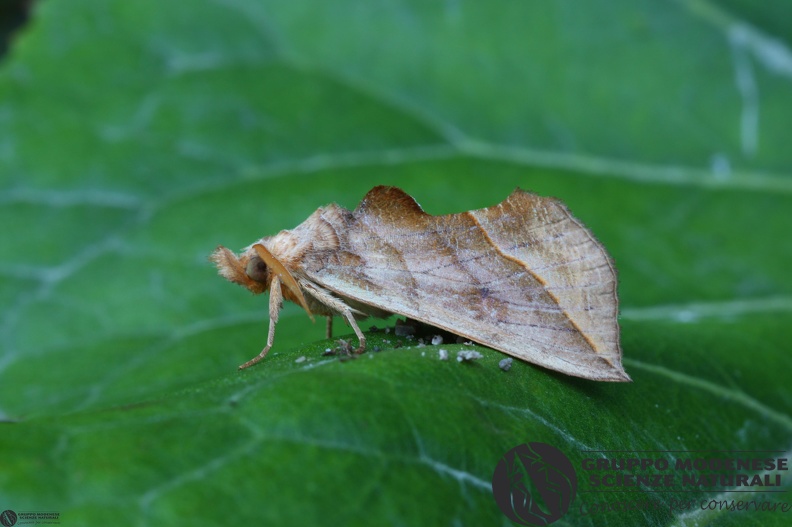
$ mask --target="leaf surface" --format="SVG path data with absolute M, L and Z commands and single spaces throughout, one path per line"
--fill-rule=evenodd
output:
M 81 0 L 43 3 L 0 67 L 0 220 L 6 229 L 0 249 L 0 453 L 0 502 L 5 509 L 60 511 L 63 524 L 157 525 L 179 523 L 299 525 L 511 525 L 492 499 L 490 481 L 498 459 L 517 444 L 539 440 L 563 450 L 578 470 L 579 495 L 559 525 L 786 525 L 783 514 L 672 509 L 674 500 L 746 499 L 786 502 L 784 493 L 649 492 L 594 493 L 581 462 L 595 451 L 775 450 L 781 458 L 792 450 L 791 334 L 792 180 L 787 121 L 792 108 L 790 27 L 780 7 L 737 0 L 654 2 L 317 2 L 196 1 L 191 4 Z M 262 365 L 238 374 L 236 366 L 256 354 L 265 341 L 267 302 L 219 279 L 206 257 L 219 243 L 235 249 L 299 223 L 318 207 L 333 201 L 350 208 L 377 183 L 401 187 L 435 215 L 497 204 L 516 187 L 562 199 L 611 252 L 619 271 L 624 364 L 633 384 L 601 384 L 560 375 L 516 361 L 507 373 L 497 367 L 504 355 L 482 347 L 480 360 L 462 364 L 454 359 L 465 344 L 442 345 L 452 360 L 439 361 L 437 348 L 374 332 L 370 345 L 380 348 L 348 362 L 322 355 L 333 344 L 293 305 L 283 311 L 273 352 Z M 597 504 L 631 499 L 654 500 L 659 508 L 592 513 Z

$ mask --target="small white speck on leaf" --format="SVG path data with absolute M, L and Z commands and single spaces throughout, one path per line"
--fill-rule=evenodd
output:
M 512 365 L 513 361 L 511 358 L 506 358 L 499 361 L 499 368 L 504 371 L 509 371 Z
M 307 360 L 305 356 L 301 356 L 294 360 L 295 363 L 301 363 Z
M 457 353 L 457 362 L 469 362 L 478 359 L 482 358 L 483 356 L 482 354 L 474 350 L 464 350 Z
M 444 360 L 442 361 L 448 360 L 448 354 L 447 350 L 443 349 L 439 349 L 438 352 L 439 361 L 440 360 Z
M 431 342 L 432 345 L 439 345 L 443 343 L 443 339 L 442 336 L 438 335 L 436 335 L 432 337 Z

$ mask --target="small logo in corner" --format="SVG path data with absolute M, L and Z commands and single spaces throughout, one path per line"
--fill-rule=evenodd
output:
M 5 527 L 10 527 L 16 524 L 17 520 L 17 515 L 14 511 L 9 509 L 4 511 L 0 513 L 0 523 Z
M 500 459 L 493 474 L 492 485 L 493 496 L 500 509 L 511 521 L 524 526 L 538 526 L 549 525 L 564 516 L 568 511 L 577 491 L 577 476 L 572 464 L 565 454 L 553 446 L 538 441 L 526 444 L 521 444 L 510 450 Z

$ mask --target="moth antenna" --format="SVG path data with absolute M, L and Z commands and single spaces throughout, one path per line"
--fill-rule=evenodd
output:
M 253 248 L 265 264 L 279 277 L 281 281 L 294 295 L 298 299 L 299 303 L 308 314 L 312 321 L 314 320 L 313 315 L 308 306 L 304 296 L 297 282 L 287 268 L 261 244 L 254 244 Z

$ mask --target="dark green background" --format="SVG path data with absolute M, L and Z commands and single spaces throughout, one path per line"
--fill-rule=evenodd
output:
M 565 451 L 577 468 L 588 450 L 780 450 L 785 457 L 792 447 L 790 343 L 792 336 L 792 182 L 789 128 L 792 103 L 792 8 L 782 1 L 420 1 L 329 2 L 236 0 L 180 2 L 77 0 L 41 2 L 0 66 L 0 418 L 0 509 L 61 511 L 61 525 L 265 524 L 270 525 L 510 525 L 492 500 L 489 483 L 498 458 L 518 443 L 542 440 Z M 437 361 L 437 350 L 378 342 L 383 351 L 344 362 L 321 356 L 323 330 L 292 305 L 283 311 L 274 350 L 262 365 L 239 374 L 235 367 L 255 354 L 266 338 L 266 302 L 218 278 L 205 257 L 219 243 L 236 249 L 297 223 L 329 201 L 352 207 L 374 184 L 398 184 L 435 215 L 499 203 L 516 186 L 563 199 L 611 251 L 619 270 L 625 366 L 634 384 L 603 384 L 566 377 L 517 361 L 507 374 L 496 368 L 503 355 L 487 349 L 476 364 Z M 579 508 L 602 500 L 708 498 L 788 500 L 789 494 L 580 493 L 561 525 L 787 525 L 782 514 L 630 512 L 583 517 Z

